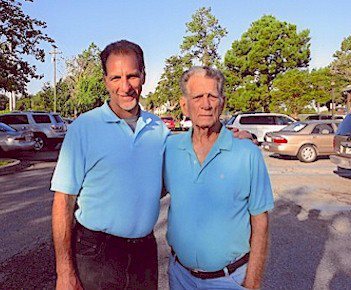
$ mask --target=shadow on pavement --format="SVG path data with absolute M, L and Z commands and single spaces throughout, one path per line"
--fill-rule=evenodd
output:
M 6 152 L 1 155 L 1 157 L 6 158 L 10 158 L 17 159 L 23 161 L 33 161 L 48 162 L 57 161 L 59 150 L 44 150 L 39 152 L 35 151 L 22 151 L 10 152 Z
M 351 277 L 347 274 L 351 272 L 351 245 L 349 242 L 351 231 L 351 224 L 348 216 L 344 213 L 338 213 L 328 219 L 322 219 L 319 210 L 312 209 L 305 213 L 301 212 L 305 210 L 300 206 L 292 202 L 284 200 L 278 200 L 273 211 L 270 215 L 270 252 L 266 268 L 265 277 L 262 289 L 266 290 L 273 289 L 346 289 L 347 285 L 351 285 Z

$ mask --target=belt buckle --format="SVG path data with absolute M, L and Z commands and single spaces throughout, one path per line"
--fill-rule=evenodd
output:
M 229 275 L 229 271 L 227 267 L 225 267 L 224 266 L 223 271 L 225 275 L 225 277 L 229 277 L 230 273 Z

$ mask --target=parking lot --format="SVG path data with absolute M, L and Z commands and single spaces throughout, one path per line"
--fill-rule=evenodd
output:
M 351 189 L 351 179 L 341 177 L 334 173 L 335 167 L 327 158 L 318 160 L 313 163 L 303 163 L 294 159 L 282 159 L 263 152 L 270 174 L 275 196 L 275 207 L 270 216 L 271 235 L 270 240 L 270 249 L 263 289 L 351 289 Z M 20 157 L 25 160 L 25 166 L 18 172 L 0 176 L 0 181 L 2 188 L 0 196 L 0 225 L 2 234 L 0 238 L 0 289 L 35 289 L 53 289 L 55 278 L 54 261 L 50 229 L 52 194 L 49 190 L 50 179 L 55 165 L 57 151 L 47 151 L 38 153 L 27 153 Z M 166 220 L 169 196 L 165 196 L 162 200 L 162 209 L 155 230 L 159 245 L 160 279 L 159 289 L 168 289 L 167 274 L 166 274 L 169 250 L 165 240 Z

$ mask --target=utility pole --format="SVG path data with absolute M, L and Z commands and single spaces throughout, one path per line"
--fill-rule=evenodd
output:
M 335 95 L 334 90 L 335 82 L 333 81 L 331 82 L 331 86 L 332 102 L 332 119 L 334 119 L 335 111 Z
M 57 54 L 61 54 L 61 52 L 57 51 L 57 48 L 54 44 L 53 46 L 53 51 L 50 52 L 50 53 L 52 56 L 53 67 L 54 73 L 54 112 L 56 112 L 56 64 L 57 60 L 56 56 Z

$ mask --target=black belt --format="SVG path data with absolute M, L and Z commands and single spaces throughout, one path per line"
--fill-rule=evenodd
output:
M 249 253 L 247 253 L 241 258 L 233 263 L 228 265 L 221 270 L 216 271 L 212 272 L 207 272 L 195 270 L 189 268 L 183 265 L 178 258 L 173 249 L 171 249 L 171 252 L 173 256 L 175 256 L 176 261 L 183 267 L 189 271 L 191 275 L 197 278 L 206 279 L 211 279 L 218 278 L 230 275 L 231 274 L 237 269 L 247 263 L 249 259 Z
M 78 222 L 76 220 L 76 225 L 77 231 L 84 235 L 85 236 L 89 236 L 95 240 L 100 242 L 104 241 L 114 243 L 136 244 L 144 243 L 145 242 L 153 238 L 154 238 L 154 236 L 153 232 L 144 237 L 138 238 L 126 238 L 113 235 L 104 232 L 91 230 L 85 227 Z

